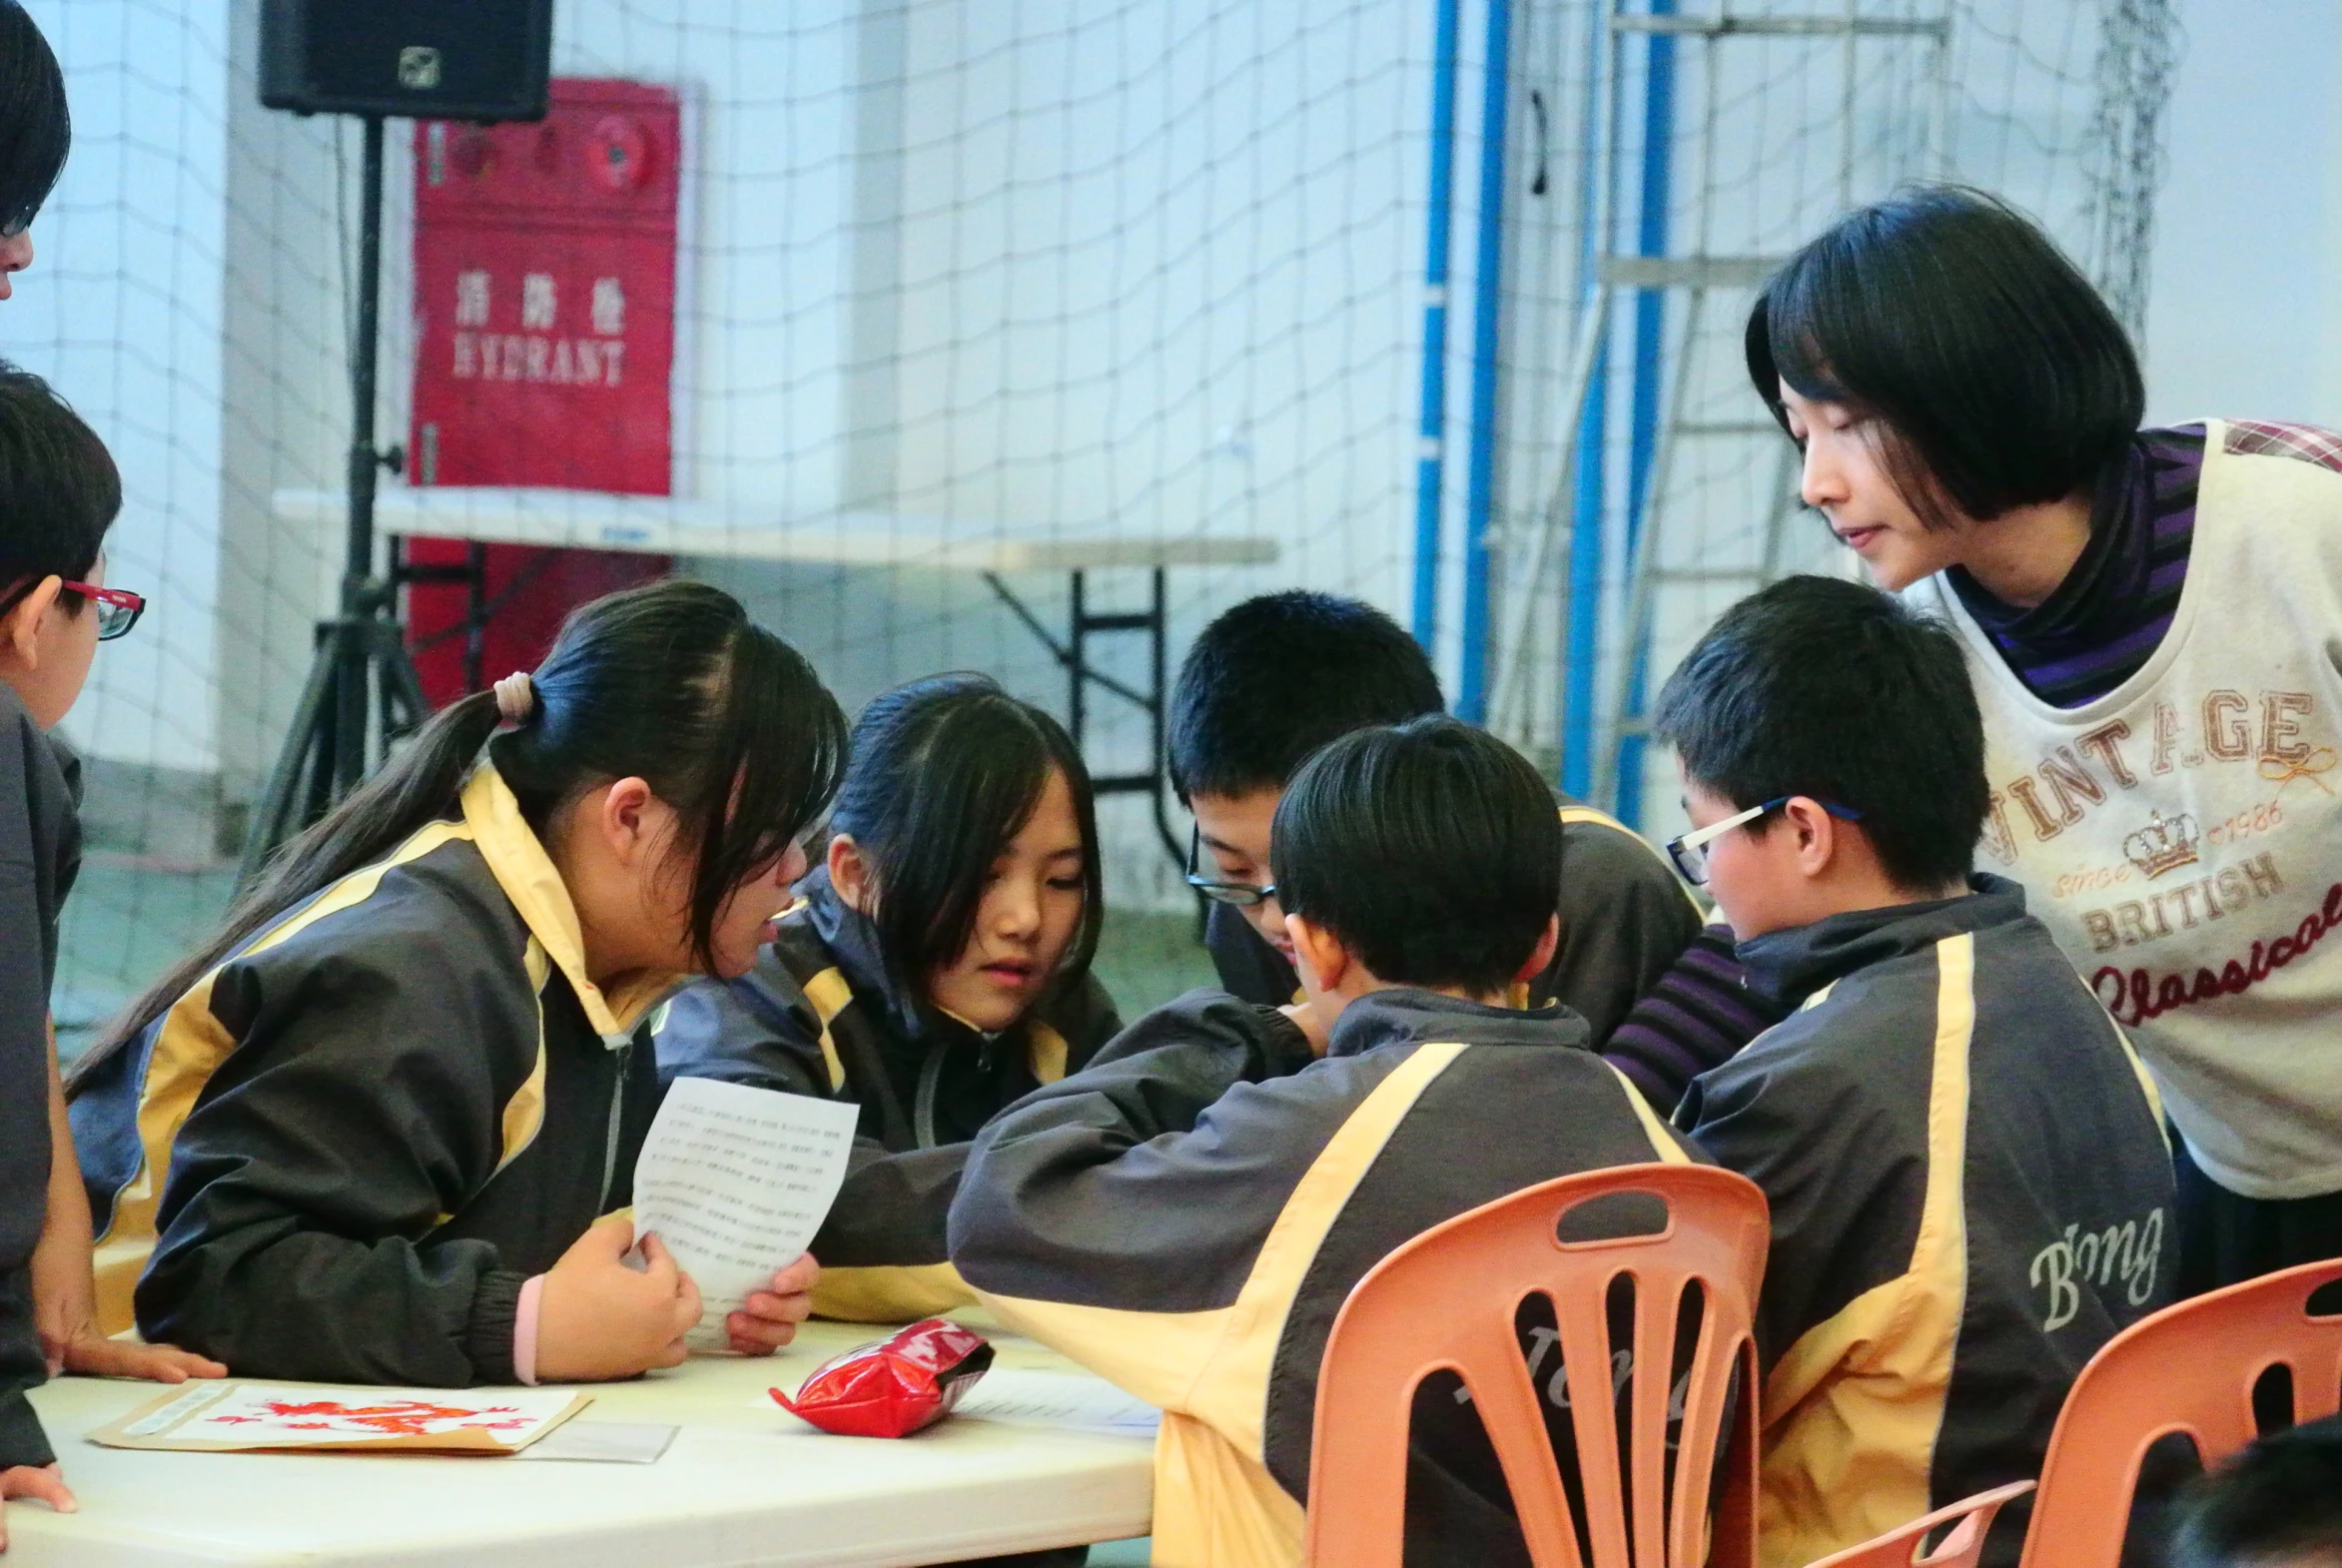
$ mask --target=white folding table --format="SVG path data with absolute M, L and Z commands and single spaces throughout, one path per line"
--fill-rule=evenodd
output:
M 875 511 L 843 510 L 810 521 L 747 504 L 522 487 L 391 486 L 379 493 L 375 513 L 377 528 L 397 538 L 423 536 L 468 540 L 473 546 L 465 566 L 404 565 L 393 544 L 392 582 L 459 581 L 469 589 L 467 685 L 479 688 L 478 633 L 486 614 L 482 544 L 490 543 L 594 548 L 652 554 L 871 567 L 907 566 L 978 574 L 1067 672 L 1069 729 L 1078 746 L 1084 742 L 1092 685 L 1136 706 L 1150 720 L 1151 760 L 1143 772 L 1093 774 L 1098 794 L 1147 793 L 1168 853 L 1182 861 L 1186 848 L 1170 826 L 1164 796 L 1168 645 L 1166 573 L 1173 567 L 1268 564 L 1279 556 L 1276 540 L 1258 535 L 1192 534 L 1153 537 L 994 524 Z M 1059 571 L 1070 578 L 1070 614 L 1062 640 L 1006 583 L 1007 575 Z M 1151 573 L 1151 596 L 1144 610 L 1099 612 L 1089 608 L 1089 573 L 1128 568 Z M 286 489 L 275 492 L 272 509 L 279 519 L 301 526 L 340 526 L 349 502 L 341 491 Z M 1148 683 L 1136 687 L 1099 670 L 1093 661 L 1091 639 L 1113 634 L 1144 634 L 1148 642 Z
M 759 1396 L 772 1384 L 791 1389 L 823 1358 L 886 1330 L 816 1322 L 774 1359 L 705 1358 L 634 1382 L 599 1386 L 579 1420 L 667 1423 L 682 1429 L 656 1464 L 401 1456 L 175 1453 L 98 1448 L 82 1435 L 156 1395 L 155 1384 L 66 1377 L 32 1394 L 82 1508 L 62 1517 L 28 1501 L 8 1504 L 8 1568 L 158 1568 L 196 1563 L 322 1568 L 887 1568 L 1146 1535 L 1152 1514 L 1152 1444 L 1144 1438 L 956 1417 L 904 1440 L 849 1439 L 814 1433 Z M 995 1334 L 1000 1366 L 1080 1374 L 1063 1358 L 1031 1341 Z

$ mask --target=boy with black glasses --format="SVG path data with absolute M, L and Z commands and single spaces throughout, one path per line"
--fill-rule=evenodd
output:
M 1445 701 L 1424 650 L 1387 615 L 1355 599 L 1295 589 L 1257 597 L 1226 610 L 1197 635 L 1172 693 L 1168 746 L 1172 783 L 1196 819 L 1187 880 L 1211 901 L 1204 939 L 1223 989 L 1249 1003 L 1284 1006 L 1299 994 L 1291 946 L 1268 870 L 1269 827 L 1287 781 L 1313 752 L 1353 730 L 1442 712 Z M 1519 1002 L 1561 1001 L 1588 1021 L 1595 1042 L 1603 1042 L 1700 933 L 1700 912 L 1646 842 L 1591 806 L 1557 798 L 1561 827 L 1560 937 L 1551 961 L 1527 982 Z
M 69 711 L 85 684 L 97 643 L 128 632 L 144 605 L 138 594 L 98 586 L 104 538 L 121 505 L 120 477 L 101 440 L 39 378 L 0 362 L 0 1497 L 33 1496 L 70 1507 L 50 1446 L 24 1393 L 56 1369 L 179 1380 L 192 1373 L 220 1375 L 219 1365 L 165 1346 L 118 1345 L 95 1330 L 89 1215 L 66 1119 L 48 1016 L 61 908 L 79 868 L 79 761 L 46 733 Z
M 1676 1119 L 1718 1162 L 1757 1180 L 1772 1203 L 1774 1241 L 1756 1327 L 1765 1374 L 1761 1559 L 1770 1566 L 1806 1564 L 1983 1488 L 2037 1474 L 2055 1414 L 2081 1365 L 2113 1334 L 2172 1298 L 2172 1175 L 2154 1090 L 2127 1044 L 2009 881 L 1970 872 L 1988 806 L 1980 719 L 1956 636 L 1879 591 L 1840 580 L 1798 576 L 1773 585 L 1730 609 L 1670 677 L 1656 708 L 1658 734 L 1677 749 L 1692 831 L 1669 847 L 1688 877 L 1707 885 L 1734 929 L 1751 987 L 1795 1012 L 1691 1088 Z M 1987 1543 L 1986 1563 L 2014 1564 L 2028 1509 L 2012 1505 Z

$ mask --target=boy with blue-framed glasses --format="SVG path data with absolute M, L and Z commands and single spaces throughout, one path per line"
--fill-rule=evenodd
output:
M 1656 732 L 1676 748 L 1692 830 L 1669 846 L 1677 867 L 1710 890 L 1733 929 L 1750 985 L 1791 1013 L 1732 1060 L 1695 1081 L 1676 1119 L 1719 1163 L 1757 1180 L 1770 1198 L 1775 1238 L 1756 1326 L 1766 1382 L 1760 1553 L 1766 1565 L 1806 1564 L 1989 1486 L 2036 1475 L 2059 1407 L 2079 1368 L 2113 1334 L 2172 1298 L 2172 1173 L 2154 1090 L 2120 1032 L 2071 969 L 2014 884 L 1970 871 L 1988 805 L 1981 724 L 1957 638 L 1880 591 L 1837 579 L 1799 576 L 1777 583 L 1730 609 L 1670 677 L 1656 708 Z M 2027 1508 L 2004 1509 L 1983 1561 L 2015 1563 Z

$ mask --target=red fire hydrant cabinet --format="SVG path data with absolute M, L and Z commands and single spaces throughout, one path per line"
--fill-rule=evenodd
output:
M 670 493 L 680 112 L 672 90 L 624 81 L 554 80 L 544 122 L 485 127 L 429 121 L 415 126 L 414 328 L 417 348 L 408 448 L 409 481 L 417 485 L 540 486 L 635 494 Z M 408 589 L 409 638 L 426 693 L 435 704 L 540 658 L 562 616 L 576 602 L 668 571 L 667 557 L 417 538 L 407 543 L 410 566 L 471 567 L 474 581 L 418 582 Z

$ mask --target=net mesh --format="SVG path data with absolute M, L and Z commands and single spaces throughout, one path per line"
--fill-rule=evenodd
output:
M 1025 616 L 1063 641 L 1078 563 L 1089 611 L 1143 610 L 1164 559 L 1171 659 L 1204 618 L 1243 594 L 1294 583 L 1358 594 L 1405 616 L 1414 561 L 1433 47 L 1428 8 L 1392 0 L 571 0 L 556 8 L 555 74 L 674 88 L 682 126 L 672 389 L 675 565 L 727 586 L 811 655 L 849 706 L 910 675 L 971 666 L 1064 713 L 1066 673 Z M 224 0 L 31 0 L 65 67 L 78 130 L 73 159 L 36 232 L 41 258 L 6 311 L 10 355 L 55 381 L 118 454 L 129 495 L 108 570 L 155 606 L 131 640 L 109 646 L 66 732 L 87 759 L 90 854 L 69 914 L 56 1014 L 68 1050 L 215 918 L 255 798 L 283 739 L 342 565 L 341 521 L 314 502 L 344 483 L 360 137 L 350 121 L 266 112 L 255 101 L 256 6 Z M 1841 208 L 1914 176 L 1948 173 L 2001 190 L 2045 219 L 2136 323 L 2174 29 L 2161 0 L 1899 0 L 1734 5 L 1732 14 L 1942 20 L 1941 43 L 1903 34 L 1677 39 L 1664 251 L 1778 257 Z M 1512 11 L 1500 384 L 1492 469 L 1491 720 L 1548 765 L 1563 769 L 1574 387 L 1589 256 L 1638 249 L 1650 37 L 1611 33 L 1589 0 L 1521 0 Z M 1655 563 L 1688 572 L 1826 564 L 1811 526 L 1768 528 L 1784 493 L 1778 437 L 1681 433 L 1753 417 L 1730 362 L 1747 293 L 1717 289 L 1694 314 L 1679 291 L 1659 308 L 1644 395 L 1679 432 L 1644 515 Z M 1611 544 L 1575 611 L 1600 600 L 1595 748 L 1617 747 L 1631 647 L 1635 313 L 1610 323 L 1612 384 L 1598 526 Z M 415 300 L 413 141 L 399 122 L 390 135 L 380 428 L 404 432 L 432 302 Z M 1460 12 L 1448 449 L 1464 450 L 1485 12 Z M 1110 903 L 1175 909 L 1182 894 L 1145 798 L 1103 802 Z M 1718 575 L 1652 593 L 1647 658 L 1656 671 L 1751 579 Z M 1461 666 L 1465 464 L 1450 460 L 1443 490 L 1438 656 L 1451 677 Z M 1148 715 L 1107 686 L 1090 688 L 1086 747 L 1100 772 L 1138 772 L 1151 761 Z M 642 516 L 586 494 L 539 504 L 534 525 L 588 543 Z M 1105 677 L 1142 693 L 1153 679 L 1144 636 L 1107 633 L 1090 650 Z M 1598 109 L 1615 63 L 1618 113 Z

